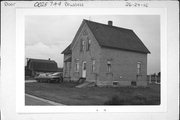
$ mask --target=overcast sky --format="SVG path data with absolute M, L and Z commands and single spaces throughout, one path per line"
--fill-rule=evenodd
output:
M 156 73 L 160 71 L 160 16 L 156 15 L 127 15 L 111 16 L 113 15 L 105 16 L 64 16 L 60 15 L 62 16 L 26 16 L 25 21 L 25 57 L 28 58 L 46 59 L 51 58 L 51 59 L 56 61 L 57 62 L 59 67 L 63 67 L 63 56 L 61 53 L 72 41 L 79 27 L 83 20 L 83 19 L 87 19 L 89 20 L 106 24 L 108 20 L 112 20 L 114 26 L 122 27 L 130 29 L 132 29 L 142 41 L 144 43 L 151 53 L 152 54 L 148 54 L 148 74 L 157 72 Z

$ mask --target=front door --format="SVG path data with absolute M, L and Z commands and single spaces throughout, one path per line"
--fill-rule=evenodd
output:
M 86 78 L 86 61 L 83 61 L 82 66 L 82 77 L 85 78 Z

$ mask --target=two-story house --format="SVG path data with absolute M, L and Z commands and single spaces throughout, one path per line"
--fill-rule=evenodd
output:
M 129 86 L 133 85 L 138 86 L 147 86 L 147 79 L 146 81 L 147 74 L 147 54 L 150 53 L 146 47 L 138 37 L 132 30 L 118 27 L 114 26 L 112 21 L 108 21 L 108 25 L 86 20 L 83 20 L 72 42 L 62 53 L 64 56 L 64 66 L 63 70 L 64 80 L 68 80 L 75 81 L 79 80 L 81 78 L 85 78 L 89 82 L 93 82 L 99 86 L 107 85 L 124 86 Z

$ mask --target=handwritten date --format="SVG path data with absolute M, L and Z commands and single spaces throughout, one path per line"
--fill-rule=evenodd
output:
M 134 2 L 136 3 L 132 2 L 126 2 L 125 6 L 128 7 L 148 7 L 148 3 L 140 3 Z

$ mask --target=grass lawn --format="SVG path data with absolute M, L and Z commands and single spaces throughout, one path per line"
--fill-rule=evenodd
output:
M 25 92 L 32 95 L 57 102 L 67 105 L 118 105 L 159 105 L 160 103 L 160 85 L 149 85 L 149 87 L 145 88 L 137 88 L 117 87 L 116 88 L 110 87 L 99 87 L 79 88 L 75 88 L 76 84 L 77 83 L 63 83 L 59 84 L 47 83 L 25 83 Z

